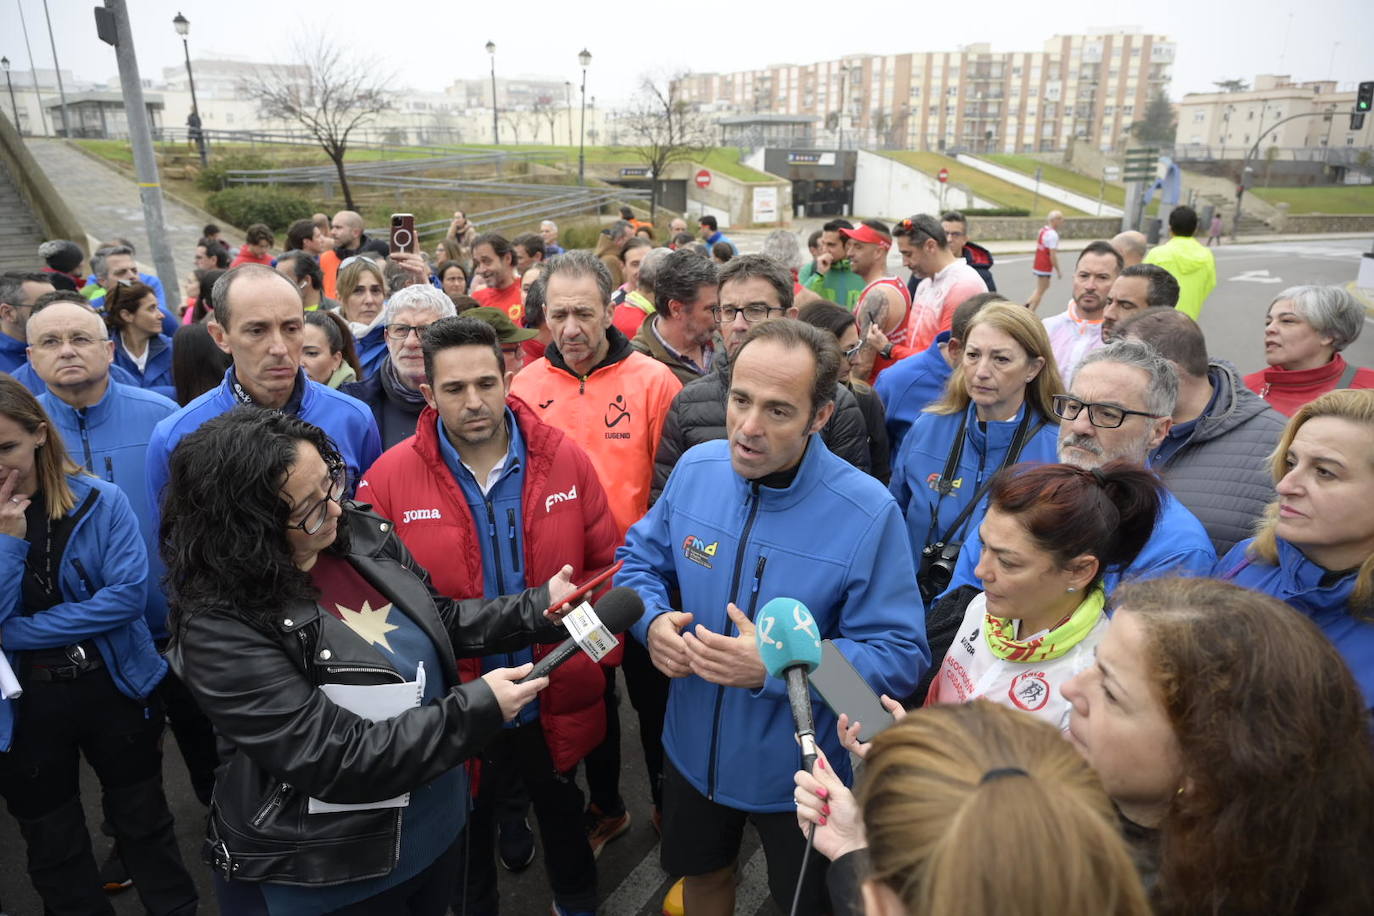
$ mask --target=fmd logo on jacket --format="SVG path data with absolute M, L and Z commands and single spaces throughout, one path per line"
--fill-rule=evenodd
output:
M 545 502 L 545 507 L 546 513 L 551 511 L 553 505 L 567 501 L 576 500 L 578 497 L 576 484 L 565 492 L 554 492 L 547 496 Z

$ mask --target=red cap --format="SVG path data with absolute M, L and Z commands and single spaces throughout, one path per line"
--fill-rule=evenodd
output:
M 853 229 L 840 229 L 841 234 L 858 242 L 875 244 L 888 249 L 891 245 L 891 239 L 883 235 L 868 225 L 862 224 Z

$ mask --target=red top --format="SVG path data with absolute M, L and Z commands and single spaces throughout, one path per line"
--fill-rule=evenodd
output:
M 519 281 L 500 289 L 487 287 L 472 293 L 472 297 L 482 306 L 502 309 L 518 325 L 522 325 L 524 310 Z
M 229 269 L 245 264 L 260 264 L 266 266 L 273 266 L 274 260 L 273 256 L 269 253 L 261 257 L 254 255 L 246 243 L 239 250 L 236 256 L 231 263 Z
M 1268 367 L 1244 377 L 1245 385 L 1264 399 L 1275 409 L 1290 417 L 1305 404 L 1330 391 L 1337 389 L 1349 365 L 1338 352 L 1329 363 L 1314 369 L 1290 371 L 1277 366 Z M 1374 370 L 1359 367 L 1348 385 L 1344 386 L 1353 389 L 1374 389 Z

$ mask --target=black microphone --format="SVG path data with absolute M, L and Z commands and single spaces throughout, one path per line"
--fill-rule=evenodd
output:
M 634 590 L 626 587 L 614 587 L 607 592 L 595 606 L 595 613 L 602 625 L 610 634 L 618 636 L 639 620 L 645 610 L 643 601 Z M 579 652 L 580 647 L 575 638 L 571 636 L 537 662 L 531 672 L 516 683 L 524 683 L 545 676 Z

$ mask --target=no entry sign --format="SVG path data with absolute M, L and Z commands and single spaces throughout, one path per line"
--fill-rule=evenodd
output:
M 711 173 L 705 169 L 701 169 L 694 176 L 695 183 L 699 188 L 704 189 L 708 188 L 711 183 Z
M 949 172 L 947 168 L 941 168 L 936 176 L 941 183 L 947 183 L 949 179 Z

